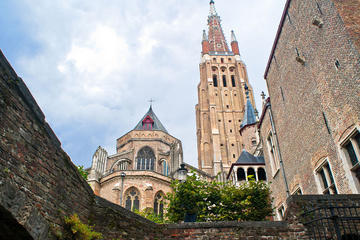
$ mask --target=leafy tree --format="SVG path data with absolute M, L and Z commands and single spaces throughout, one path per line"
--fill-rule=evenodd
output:
M 178 222 L 184 220 L 185 213 L 192 214 L 197 214 L 197 221 L 258 221 L 263 220 L 272 215 L 273 210 L 271 204 L 270 192 L 269 187 L 266 182 L 257 182 L 252 179 L 238 187 L 231 184 L 221 183 L 215 181 L 209 182 L 198 179 L 195 174 L 188 176 L 187 181 L 183 183 L 176 180 L 172 182 L 173 192 L 166 195 L 169 202 L 167 210 L 167 218 L 172 222 Z
M 84 168 L 84 166 L 80 165 L 76 167 L 78 168 L 78 170 L 82 177 L 86 180 L 88 179 L 88 173 Z

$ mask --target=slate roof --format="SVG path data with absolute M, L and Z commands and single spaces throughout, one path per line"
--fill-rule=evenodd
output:
M 153 127 L 152 125 L 152 130 L 159 130 L 168 133 L 164 126 L 163 125 L 153 111 L 151 105 L 148 111 L 142 118 L 139 122 L 134 129 L 135 130 L 144 130 L 143 127 L 143 123 L 142 123 L 144 119 L 148 116 L 152 117 L 151 118 L 154 122 Z
M 264 157 L 262 156 L 255 156 L 251 154 L 245 150 L 243 149 L 241 154 L 240 156 L 236 162 L 236 164 L 265 164 Z
M 242 128 L 242 127 L 256 123 L 256 118 L 254 109 L 251 103 L 249 98 L 247 96 L 247 102 L 245 108 L 244 118 L 240 127 Z

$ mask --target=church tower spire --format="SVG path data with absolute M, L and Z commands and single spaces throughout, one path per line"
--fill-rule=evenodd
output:
M 213 0 L 211 0 L 210 3 L 210 10 L 208 18 L 208 38 L 210 45 L 210 52 L 229 52 L 229 50 L 221 25 L 221 20 L 215 9 L 215 5 Z
M 230 168 L 232 163 L 237 160 L 245 146 L 245 142 L 240 132 L 242 122 L 246 123 L 244 118 L 245 110 L 254 106 L 253 92 L 248 80 L 246 66 L 241 60 L 237 41 L 233 30 L 231 33 L 231 49 L 230 51 L 222 29 L 220 17 L 215 9 L 215 2 L 210 0 L 210 12 L 207 20 L 208 28 L 208 35 L 204 29 L 202 36 L 202 48 L 200 68 L 200 82 L 198 86 L 198 103 L 196 107 L 197 136 L 198 154 L 198 168 L 215 177 L 219 173 L 227 172 Z M 249 89 L 245 91 L 245 83 Z M 247 109 L 246 106 L 249 103 L 251 103 Z M 248 99 L 246 96 L 246 91 L 248 94 Z

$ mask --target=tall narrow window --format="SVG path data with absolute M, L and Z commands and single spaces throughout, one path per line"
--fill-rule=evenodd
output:
M 213 75 L 213 83 L 214 87 L 218 87 L 217 76 L 218 75 Z
M 225 87 L 227 87 L 226 76 L 224 75 L 222 75 L 223 85 Z
M 154 203 L 154 213 L 159 216 L 161 217 L 159 218 L 163 218 L 164 212 L 164 194 L 162 192 L 158 192 L 155 196 Z
M 169 166 L 166 160 L 163 160 L 162 163 L 162 173 L 163 175 L 168 176 L 169 174 Z
M 224 58 L 221 58 L 221 63 L 224 63 Z
M 137 159 L 137 170 L 154 170 L 154 167 L 155 157 L 154 153 L 150 147 L 145 147 L 141 149 L 140 149 L 137 156 L 136 161 Z
M 337 194 L 337 190 L 335 184 L 332 172 L 329 165 L 328 161 L 325 161 L 323 165 L 317 169 L 316 173 L 317 175 L 317 177 L 321 183 L 322 190 L 323 194 Z
M 139 210 L 140 208 L 140 194 L 138 190 L 134 187 L 131 187 L 126 191 L 125 196 L 126 201 L 125 202 L 125 208 L 131 211 Z
M 274 174 L 276 173 L 279 168 L 279 164 L 276 157 L 274 141 L 273 142 L 273 137 L 272 132 L 270 132 L 267 138 L 267 143 L 270 161 L 271 165 L 270 163 L 273 173 Z
M 236 87 L 235 78 L 235 76 L 233 75 L 231 75 L 232 87 Z

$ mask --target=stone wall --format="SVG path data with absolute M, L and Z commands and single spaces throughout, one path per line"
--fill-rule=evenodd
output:
M 297 239 L 309 239 L 302 225 L 290 225 L 285 222 L 273 222 L 268 221 L 264 222 L 226 222 L 204 223 L 199 223 L 177 224 L 168 225 L 163 239 L 167 240 L 174 239 L 178 239 L 189 240 L 187 239 L 202 240 L 204 239 L 209 240 L 238 239 L 246 240 L 261 239 L 267 239 L 271 240 L 276 239 L 290 240 Z
M 280 149 L 290 189 L 291 192 L 299 186 L 304 194 L 321 194 L 324 190 L 321 181 L 316 172 L 322 165 L 327 160 L 333 175 L 337 192 L 343 194 L 356 193 L 360 192 L 360 186 L 343 147 L 344 142 L 351 132 L 359 129 L 360 119 L 360 55 L 357 50 L 354 34 L 349 34 L 349 28 L 359 26 L 359 18 L 352 18 L 353 14 L 349 15 L 350 11 L 341 10 L 340 7 L 353 8 L 358 12 L 358 1 L 347 0 L 343 1 L 321 0 L 313 1 L 292 0 L 284 12 L 281 31 L 269 63 L 269 67 L 266 77 L 276 129 L 278 136 Z M 277 174 L 269 179 L 272 183 L 272 190 L 276 207 L 284 203 L 286 198 L 286 192 L 281 174 Z M 269 165 L 268 148 L 264 143 L 265 162 Z M 262 140 L 266 144 L 265 125 L 262 131 Z M 315 20 L 322 23 L 322 26 L 314 24 Z M 357 21 L 350 24 L 349 19 Z
M 87 183 L 79 174 L 76 167 L 65 152 L 61 148 L 61 144 L 45 120 L 44 115 L 36 103 L 23 81 L 18 77 L 0 51 L 0 184 L 0 206 L 6 213 L 6 219 L 2 213 L 0 219 L 2 228 L 11 227 L 11 222 L 7 219 L 13 219 L 26 229 L 33 239 L 54 239 L 53 231 L 63 231 L 63 216 L 77 213 L 84 222 L 91 220 L 91 224 L 95 223 L 97 229 L 104 233 L 105 239 L 117 238 L 130 239 L 152 239 L 159 229 L 155 224 L 120 207 L 95 196 Z M 0 239 L 5 232 L 5 230 L 0 233 Z

